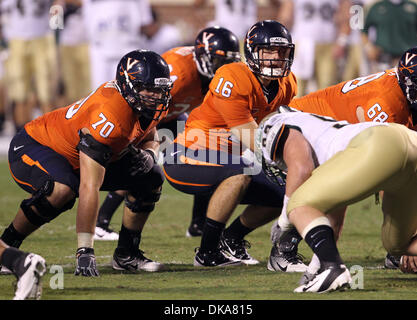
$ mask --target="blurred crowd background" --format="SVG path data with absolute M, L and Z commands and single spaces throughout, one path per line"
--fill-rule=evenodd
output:
M 219 25 L 232 30 L 242 41 L 249 27 L 259 20 L 274 19 L 285 25 L 291 32 L 296 48 L 295 61 L 292 69 L 297 78 L 300 96 L 337 83 L 394 67 L 402 53 L 409 48 L 417 45 L 417 3 L 413 0 L 353 0 L 144 0 L 0 0 L 1 29 L 0 60 L 0 152 L 8 149 L 8 139 L 27 122 L 38 115 L 69 104 L 85 96 L 104 82 L 113 79 L 118 61 L 125 53 L 138 48 L 148 49 L 160 53 L 177 46 L 192 45 L 199 30 L 209 25 Z

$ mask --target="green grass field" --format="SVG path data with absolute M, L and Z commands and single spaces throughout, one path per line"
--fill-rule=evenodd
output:
M 161 199 L 143 231 L 141 248 L 149 258 L 165 263 L 167 267 L 166 272 L 129 274 L 113 271 L 110 266 L 110 260 L 117 242 L 95 242 L 95 250 L 101 276 L 97 278 L 74 277 L 76 241 L 75 224 L 76 206 L 36 232 L 23 242 L 21 249 L 39 254 L 46 258 L 48 271 L 43 280 L 43 299 L 60 300 L 94 300 L 98 299 L 115 300 L 207 300 L 215 299 L 234 300 L 283 300 L 310 299 L 361 300 L 390 299 L 401 300 L 416 299 L 417 276 L 403 274 L 399 271 L 382 269 L 385 253 L 380 241 L 380 227 L 382 220 L 381 209 L 374 205 L 374 199 L 371 198 L 350 207 L 339 247 L 342 256 L 347 266 L 360 265 L 363 269 L 364 288 L 360 290 L 351 290 L 320 295 L 314 294 L 296 294 L 292 291 L 297 285 L 301 274 L 272 273 L 265 268 L 270 249 L 269 232 L 271 224 L 266 225 L 247 236 L 252 245 L 250 254 L 262 262 L 255 266 L 242 266 L 230 268 L 207 269 L 193 268 L 194 248 L 199 246 L 200 238 L 185 238 L 185 231 L 191 215 L 192 197 L 178 192 L 165 183 Z M 0 161 L 0 233 L 10 224 L 22 199 L 28 196 L 11 179 L 6 160 Z M 0 300 L 7 300 L 13 297 L 14 276 L 0 276 Z M 62 266 L 64 271 L 63 289 L 52 289 L 50 284 L 57 284 L 55 274 L 49 273 L 52 265 Z M 121 217 L 120 207 L 110 226 L 120 231 Z M 300 252 L 309 260 L 312 254 L 308 247 L 303 242 L 300 247 Z M 240 206 L 232 219 L 241 211 Z

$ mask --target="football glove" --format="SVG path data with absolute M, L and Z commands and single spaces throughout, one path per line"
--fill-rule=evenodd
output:
M 149 149 L 144 150 L 136 147 L 132 145 L 129 145 L 129 149 L 131 156 L 131 166 L 129 169 L 129 173 L 133 176 L 138 175 L 142 175 L 147 173 L 150 171 L 157 161 L 156 156 L 153 150 Z
M 76 269 L 74 275 L 77 275 L 76 276 L 80 275 L 88 277 L 98 277 L 99 273 L 96 266 L 96 262 L 94 253 L 94 249 L 92 248 L 91 248 L 82 247 L 77 249 L 76 255 L 77 261 Z

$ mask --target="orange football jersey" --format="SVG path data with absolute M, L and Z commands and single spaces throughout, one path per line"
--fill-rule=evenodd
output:
M 78 133 L 80 129 L 85 128 L 89 129 L 90 133 L 97 141 L 110 147 L 113 153 L 111 161 L 115 161 L 120 157 L 127 146 L 131 143 L 138 144 L 158 122 L 154 120 L 145 130 L 142 129 L 138 119 L 134 112 L 121 95 L 112 80 L 104 84 L 85 98 L 69 106 L 58 109 L 39 117 L 25 125 L 25 129 L 30 136 L 41 144 L 49 147 L 66 158 L 75 170 L 79 168 L 79 153 L 76 147 L 80 139 Z
M 201 80 L 193 56 L 193 46 L 189 46 L 185 47 L 178 47 L 165 52 L 162 56 L 170 67 L 170 75 L 173 85 L 171 92 L 172 97 L 169 106 L 168 116 L 161 122 L 166 122 L 174 120 L 182 113 L 189 111 L 200 105 L 204 97 L 202 90 Z
M 209 86 L 209 90 L 200 106 L 192 111 L 186 123 L 185 131 L 177 137 L 176 142 L 184 145 L 193 149 L 206 148 L 216 150 L 225 150 L 230 152 L 233 144 L 230 128 L 248 123 L 254 120 L 258 123 L 267 115 L 272 112 L 280 105 L 289 103 L 296 93 L 297 86 L 295 76 L 291 73 L 288 77 L 280 78 L 278 81 L 279 86 L 278 91 L 274 99 L 268 103 L 262 87 L 258 79 L 243 62 L 238 62 L 225 65 L 218 69 L 214 77 Z
M 305 112 L 313 113 L 332 117 L 337 120 L 345 120 L 352 123 L 368 121 L 383 122 L 393 122 L 403 124 L 412 129 L 412 117 L 409 109 L 407 100 L 402 91 L 398 83 L 394 69 L 390 69 L 382 72 L 344 82 L 309 94 L 303 97 L 293 99 L 289 105 L 292 107 Z

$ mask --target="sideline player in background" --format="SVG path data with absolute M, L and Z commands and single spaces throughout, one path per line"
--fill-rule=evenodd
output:
M 413 47 L 404 52 L 396 68 L 341 83 L 336 85 L 307 95 L 301 98 L 294 98 L 289 105 L 298 110 L 325 116 L 329 116 L 337 120 L 345 120 L 351 123 L 370 121 L 377 122 L 393 122 L 405 125 L 409 128 L 414 128 L 413 116 L 417 111 L 417 47 Z M 400 258 L 387 254 L 384 264 L 386 268 L 395 269 L 400 267 Z M 338 222 L 337 230 L 341 230 L 344 218 L 344 212 L 341 212 Z M 277 263 L 272 248 L 269 262 L 272 266 Z M 274 240 L 277 226 L 278 220 L 271 229 L 271 238 Z M 313 260 L 318 260 L 313 256 Z
M 121 57 L 126 53 L 140 48 L 144 48 L 142 32 L 146 32 L 146 28 L 152 21 L 152 17 L 151 8 L 148 0 L 126 0 L 122 1 L 118 0 L 83 0 L 82 4 L 82 8 L 86 30 L 89 40 L 89 47 L 91 71 L 91 86 L 94 90 L 103 83 L 114 77 L 114 72 Z
M 78 243 L 76 254 L 77 263 L 75 275 L 98 276 L 95 260 L 93 240 L 99 205 L 99 190 L 128 190 L 118 245 L 113 256 L 112 267 L 117 270 L 135 270 L 158 271 L 164 266 L 145 257 L 139 247 L 142 230 L 160 195 L 164 178 L 156 158 L 159 145 L 155 126 L 166 114 L 170 97 L 171 81 L 169 77 L 169 68 L 164 59 L 152 51 L 138 50 L 129 53 L 122 57 L 117 68 L 116 79 L 105 83 L 85 98 L 69 106 L 55 110 L 28 123 L 11 141 L 9 152 L 9 164 L 12 177 L 20 187 L 31 194 L 30 198 L 22 201 L 17 214 L 13 221 L 3 232 L 1 240 L 8 245 L 18 248 L 24 239 L 41 226 L 73 207 L 75 200 L 79 197 L 76 221 L 76 228 Z
M 417 203 L 414 193 L 417 187 L 417 133 L 399 124 L 372 122 L 354 124 L 300 111 L 286 107 L 280 107 L 280 113 L 273 114 L 263 120 L 257 133 L 256 143 L 264 164 L 264 170 L 274 179 L 278 170 L 286 172 L 286 189 L 287 205 L 283 213 L 287 218 L 287 225 L 281 225 L 281 234 L 285 233 L 294 225 L 318 258 L 320 267 L 313 276 L 296 288 L 294 292 L 324 292 L 345 288 L 351 281 L 351 277 L 338 252 L 333 228 L 330 220 L 335 211 L 342 207 L 358 202 L 380 191 L 384 191 L 382 210 L 384 216 L 382 228 L 382 244 L 391 255 L 404 255 L 417 256 Z M 406 267 L 417 273 L 417 268 L 413 261 Z
M 170 102 L 168 114 L 157 127 L 160 133 L 160 138 L 167 138 L 166 145 L 176 138 L 178 131 L 182 131 L 189 112 L 201 104 L 208 89 L 209 84 L 217 69 L 225 64 L 240 61 L 239 42 L 236 36 L 227 29 L 219 27 L 209 27 L 200 31 L 196 38 L 194 47 L 190 46 L 173 48 L 162 55 L 168 64 L 173 85 L 171 92 L 172 98 Z M 108 194 L 100 209 L 95 234 L 95 240 L 117 240 L 118 235 L 108 227 L 114 213 L 124 198 L 124 191 L 115 191 Z M 194 197 L 192 219 L 186 233 L 188 237 L 201 236 L 210 194 L 199 194 Z
M 52 110 L 52 105 L 54 97 L 54 84 L 52 80 L 57 66 L 57 60 L 55 40 L 49 24 L 49 11 L 52 4 L 52 0 L 40 0 L 36 1 L 28 0 L 4 0 L 1 2 L 3 35 L 8 42 L 9 56 L 7 64 L 8 94 L 9 98 L 15 105 L 13 113 L 13 118 L 16 132 L 20 130 L 24 125 L 32 119 L 33 107 L 33 103 L 30 99 L 32 84 L 34 80 L 36 97 L 40 105 L 41 112 L 46 113 Z
M 288 30 L 278 22 L 269 20 L 256 23 L 251 27 L 246 36 L 245 45 L 246 64 L 242 62 L 228 64 L 218 69 L 209 87 L 209 91 L 200 107 L 193 110 L 187 120 L 185 130 L 166 150 L 164 169 L 167 180 L 179 191 L 191 194 L 213 193 L 209 203 L 200 246 L 195 256 L 194 265 L 208 267 L 236 265 L 241 263 L 255 264 L 260 262 L 250 256 L 247 251 L 248 243 L 244 238 L 248 233 L 270 221 L 278 215 L 284 193 L 284 187 L 274 185 L 268 181 L 263 173 L 247 174 L 253 169 L 242 156 L 242 146 L 253 150 L 254 133 L 261 119 L 275 110 L 277 106 L 290 101 L 296 95 L 296 80 L 290 69 L 293 61 L 294 47 Z M 225 225 L 239 203 L 248 205 L 244 212 L 224 231 Z M 304 271 L 306 266 L 298 259 L 292 263 L 288 262 L 288 271 Z
M 218 25 L 232 31 L 243 44 L 247 31 L 258 19 L 258 1 L 254 0 L 214 0 L 214 20 L 207 23 L 211 25 Z M 208 4 L 211 1 L 203 0 L 194 0 L 194 4 L 195 8 L 201 8 Z M 279 0 L 268 0 L 274 7 L 278 7 L 279 3 Z M 243 46 L 241 46 L 241 51 L 243 54 Z

